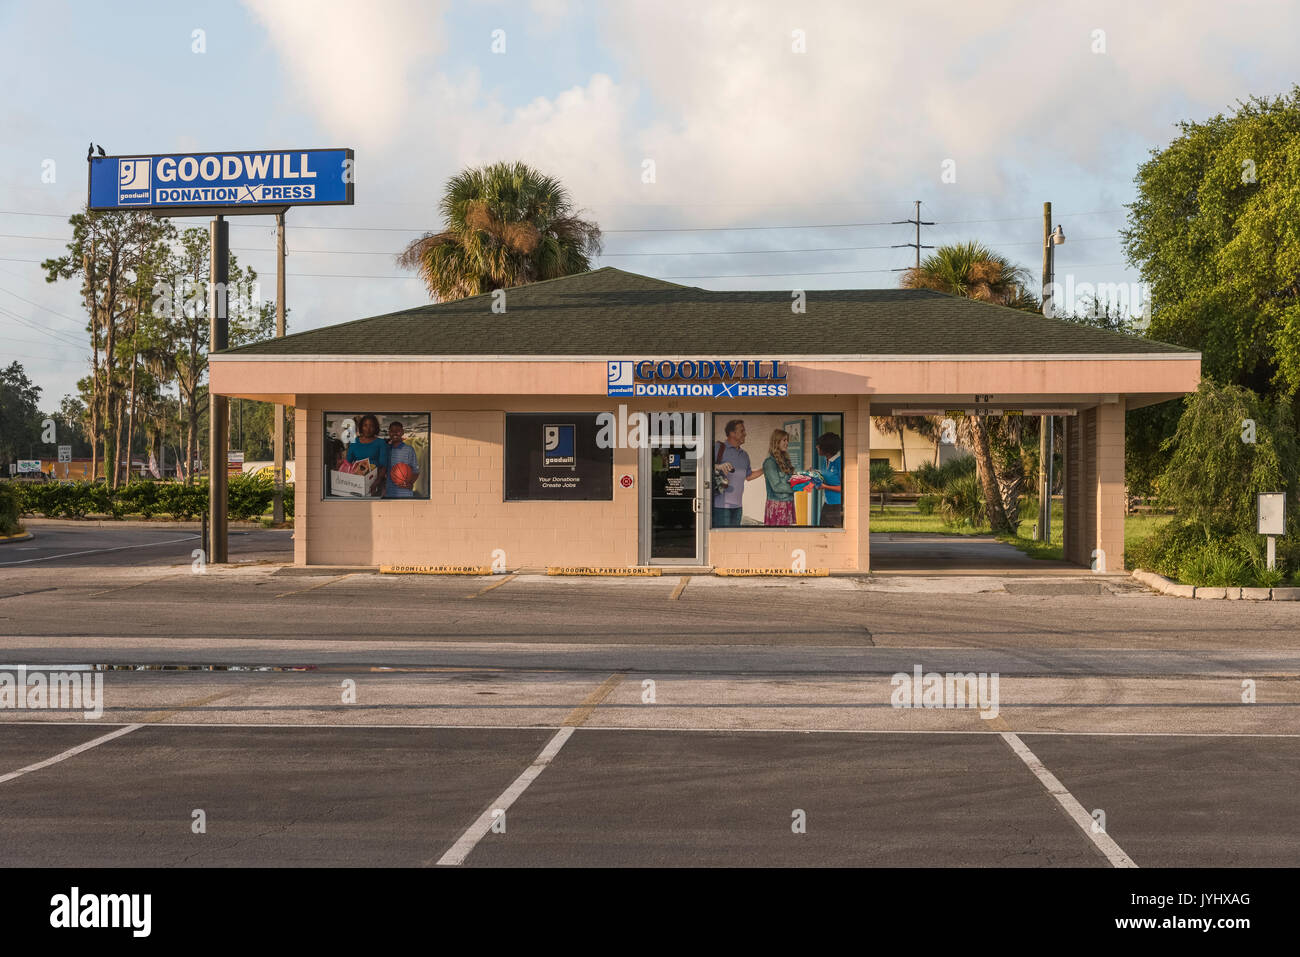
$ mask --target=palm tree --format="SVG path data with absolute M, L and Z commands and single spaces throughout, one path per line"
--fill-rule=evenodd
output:
M 396 257 L 399 266 L 418 270 L 432 297 L 439 302 L 476 295 L 493 290 L 587 271 L 601 248 L 601 230 L 596 223 L 579 217 L 567 190 L 559 181 L 520 162 L 504 162 L 463 170 L 448 181 L 438 208 L 444 220 L 443 229 L 414 240 Z
M 871 417 L 873 423 L 882 435 L 898 435 L 900 440 L 901 472 L 907 473 L 906 454 L 906 432 L 910 430 L 937 443 L 938 429 L 929 416 L 903 416 L 882 415 Z
M 920 267 L 907 270 L 902 277 L 902 288 L 925 289 L 1036 312 L 1035 298 L 1027 291 L 1030 278 L 1027 271 L 981 243 L 969 242 L 940 247 L 922 261 Z M 1015 534 L 1017 523 L 1013 520 L 1018 506 L 1018 490 L 1023 484 L 1023 475 L 1017 483 L 1012 467 L 1000 476 L 993 457 L 993 427 L 984 416 L 965 417 L 958 423 L 959 437 L 965 440 L 975 454 L 978 479 L 982 490 L 990 526 L 995 533 Z M 1009 503 L 1003 493 L 1004 487 L 1014 500 Z M 1009 420 L 1003 419 L 998 429 Z
M 934 290 L 981 301 L 1036 311 L 1036 300 L 1028 291 L 1030 276 L 1027 270 L 977 241 L 940 247 L 922 261 L 920 267 L 905 270 L 901 284 L 903 288 Z

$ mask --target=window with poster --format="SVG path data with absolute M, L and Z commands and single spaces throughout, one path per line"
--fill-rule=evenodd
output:
M 428 499 L 430 486 L 429 464 L 430 460 L 431 419 L 430 413 L 396 412 L 326 412 L 324 416 L 324 463 L 323 498 L 333 500 Z
M 601 414 L 581 412 L 555 413 L 506 413 L 505 418 L 504 468 L 504 501 L 608 501 L 613 499 L 613 445 L 601 439 Z
M 709 455 L 712 474 L 712 528 L 843 528 L 843 413 L 772 412 L 768 413 L 720 413 L 714 415 L 714 442 Z

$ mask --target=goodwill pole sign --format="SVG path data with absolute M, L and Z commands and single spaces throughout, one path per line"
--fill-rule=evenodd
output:
M 94 210 L 148 210 L 183 215 L 186 208 L 231 214 L 250 212 L 258 208 L 306 205 L 349 205 L 353 203 L 353 153 L 352 149 L 324 149 L 93 157 L 89 165 L 89 209 Z
M 88 158 L 88 210 L 135 212 L 171 217 L 213 216 L 209 233 L 210 262 L 208 292 L 209 350 L 213 354 L 228 348 L 229 215 L 275 215 L 277 222 L 277 336 L 284 335 L 285 245 L 284 214 L 290 206 L 352 205 L 354 201 L 354 152 L 346 148 L 123 155 L 94 155 L 93 146 Z M 219 465 L 229 448 L 229 399 L 209 389 L 209 537 L 205 545 L 207 563 L 220 564 L 228 561 L 228 475 Z M 282 463 L 282 407 L 276 406 L 276 468 Z M 276 481 L 275 515 L 281 515 L 282 471 Z

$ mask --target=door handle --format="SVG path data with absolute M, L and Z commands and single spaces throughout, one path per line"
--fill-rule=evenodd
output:
M 692 498 L 692 507 L 693 513 L 698 514 L 702 512 L 702 499 L 698 497 Z

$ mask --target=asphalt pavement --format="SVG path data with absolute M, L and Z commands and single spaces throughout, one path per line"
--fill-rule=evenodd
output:
M 46 528 L 42 555 L 0 549 L 0 676 L 42 669 L 101 680 L 98 712 L 86 717 L 87 702 L 0 707 L 0 864 L 11 865 L 782 866 L 1295 866 L 1300 860 L 1300 603 L 1201 602 L 1155 595 L 1123 576 L 990 574 L 775 580 L 672 576 L 633 580 L 569 579 L 527 574 L 481 577 L 382 576 L 366 570 L 289 569 L 290 533 L 255 529 L 232 551 L 239 563 L 194 571 L 192 532 L 147 528 Z M 918 672 L 996 678 L 993 708 L 946 700 L 936 707 L 899 707 L 897 692 Z

